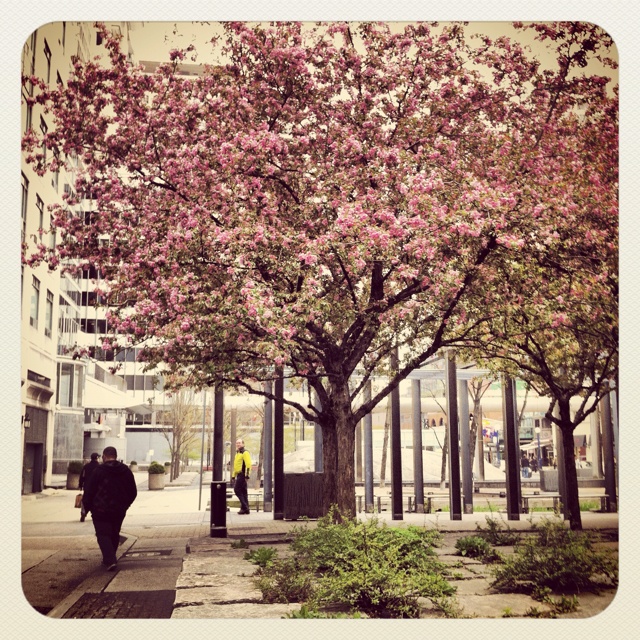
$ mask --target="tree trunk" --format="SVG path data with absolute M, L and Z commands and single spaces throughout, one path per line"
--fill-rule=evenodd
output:
M 575 460 L 573 433 L 575 426 L 571 421 L 570 414 L 569 401 L 559 403 L 560 419 L 560 429 L 562 436 L 562 442 L 564 457 L 564 470 L 566 493 L 566 513 L 572 530 L 582 530 L 577 474 Z
M 324 476 L 323 509 L 326 514 L 334 504 L 338 510 L 338 518 L 354 518 L 356 514 L 355 481 L 355 467 L 354 463 L 355 447 L 355 424 L 351 417 L 351 412 L 348 383 L 341 386 L 336 385 L 332 386 L 331 394 L 333 411 L 329 419 L 322 424 L 323 440 L 323 470 Z

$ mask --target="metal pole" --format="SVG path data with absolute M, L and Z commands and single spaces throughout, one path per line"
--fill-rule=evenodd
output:
M 202 426 L 201 449 L 201 468 L 199 484 L 199 493 L 198 510 L 201 510 L 202 494 L 202 490 L 204 470 L 203 462 L 204 458 L 205 427 L 206 417 L 206 392 L 207 391 L 203 390 L 203 403 Z
M 284 445 L 284 407 L 283 403 L 284 391 L 284 382 L 282 368 L 276 372 L 275 389 L 275 393 L 276 399 L 274 407 L 274 497 L 273 504 L 275 521 L 284 519 L 284 472 L 283 467 Z
M 273 508 L 272 500 L 273 500 L 272 472 L 273 460 L 273 426 L 272 418 L 273 404 L 272 400 L 267 398 L 265 401 L 264 418 L 264 457 L 263 468 L 264 490 L 264 512 L 271 512 Z M 272 382 L 265 382 L 265 393 L 272 394 Z
M 391 450 L 392 484 L 391 488 L 392 500 L 392 520 L 403 520 L 402 505 L 402 473 L 401 452 L 400 413 L 399 384 L 391 392 Z M 398 368 L 398 351 L 397 346 L 392 350 L 391 357 L 391 367 L 392 375 L 396 375 Z
M 212 479 L 220 481 L 224 481 L 223 459 L 224 461 L 224 440 L 223 436 L 224 426 L 224 405 L 223 407 L 224 397 L 223 388 L 221 384 L 217 383 L 214 388 L 214 396 L 215 400 L 214 413 L 214 436 Z
M 473 514 L 473 479 L 471 463 L 469 416 L 468 385 L 467 380 L 458 380 L 457 384 L 458 400 L 460 420 L 460 439 L 462 452 L 462 474 L 463 496 L 463 513 L 468 514 Z
M 616 488 L 615 467 L 613 433 L 612 414 L 609 393 L 602 398 L 602 432 L 605 492 L 609 497 L 609 512 L 617 512 L 617 495 Z
M 369 513 L 373 512 L 374 508 L 373 473 L 373 456 L 372 433 L 372 416 L 369 412 L 364 418 L 364 445 L 365 467 L 365 512 Z M 364 388 L 364 403 L 371 401 L 371 380 L 368 380 Z
M 503 376 L 502 382 L 503 402 L 503 414 L 505 449 L 506 484 L 507 502 L 507 519 L 512 520 L 519 520 L 521 508 L 521 495 L 519 449 L 519 438 L 517 420 L 517 413 L 515 380 L 507 376 Z
M 460 452 L 459 447 L 459 432 L 457 398 L 457 379 L 455 357 L 452 353 L 448 352 L 445 358 L 445 386 L 447 410 L 449 486 L 450 520 L 462 520 L 461 503 Z
M 318 420 L 314 424 L 314 471 L 319 473 L 323 471 L 323 440 L 322 429 Z M 321 403 L 315 390 L 312 395 L 313 406 L 319 411 L 321 408 Z
M 417 513 L 424 513 L 424 486 L 423 463 L 422 440 L 421 401 L 421 384 L 419 379 L 411 380 L 412 390 L 413 430 L 413 451 L 414 473 L 414 491 Z

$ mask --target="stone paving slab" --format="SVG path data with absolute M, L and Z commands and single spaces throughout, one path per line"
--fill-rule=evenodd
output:
M 182 606 L 174 607 L 172 619 L 255 619 L 259 618 L 266 619 L 284 619 L 289 613 L 300 610 L 300 604 L 266 604 L 240 603 L 233 605 L 205 604 L 198 606 Z
M 175 607 L 208 603 L 227 604 L 233 604 L 241 602 L 251 602 L 258 603 L 262 601 L 262 594 L 253 584 L 252 578 L 247 577 L 211 576 L 208 585 L 189 587 L 180 587 L 176 589 L 175 602 Z

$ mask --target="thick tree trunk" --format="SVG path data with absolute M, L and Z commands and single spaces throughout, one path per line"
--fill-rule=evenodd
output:
M 564 455 L 564 471 L 566 491 L 566 517 L 569 521 L 571 530 L 582 530 L 577 474 L 575 460 L 573 433 L 575 425 L 571 422 L 569 403 L 559 403 L 560 419 L 560 430 L 562 434 L 562 443 Z
M 348 384 L 339 387 L 335 385 L 332 389 L 332 400 L 333 414 L 330 418 L 330 422 L 322 424 L 323 434 L 323 468 L 324 476 L 323 509 L 326 514 L 333 505 L 337 506 L 340 515 L 349 518 L 355 517 L 356 513 L 354 456 L 355 452 L 355 424 L 352 420 Z

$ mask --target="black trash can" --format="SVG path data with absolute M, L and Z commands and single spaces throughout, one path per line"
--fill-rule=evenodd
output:
M 226 519 L 227 505 L 226 499 L 227 485 L 224 481 L 211 482 L 211 488 L 210 511 L 211 515 L 210 530 L 210 537 L 227 537 Z

